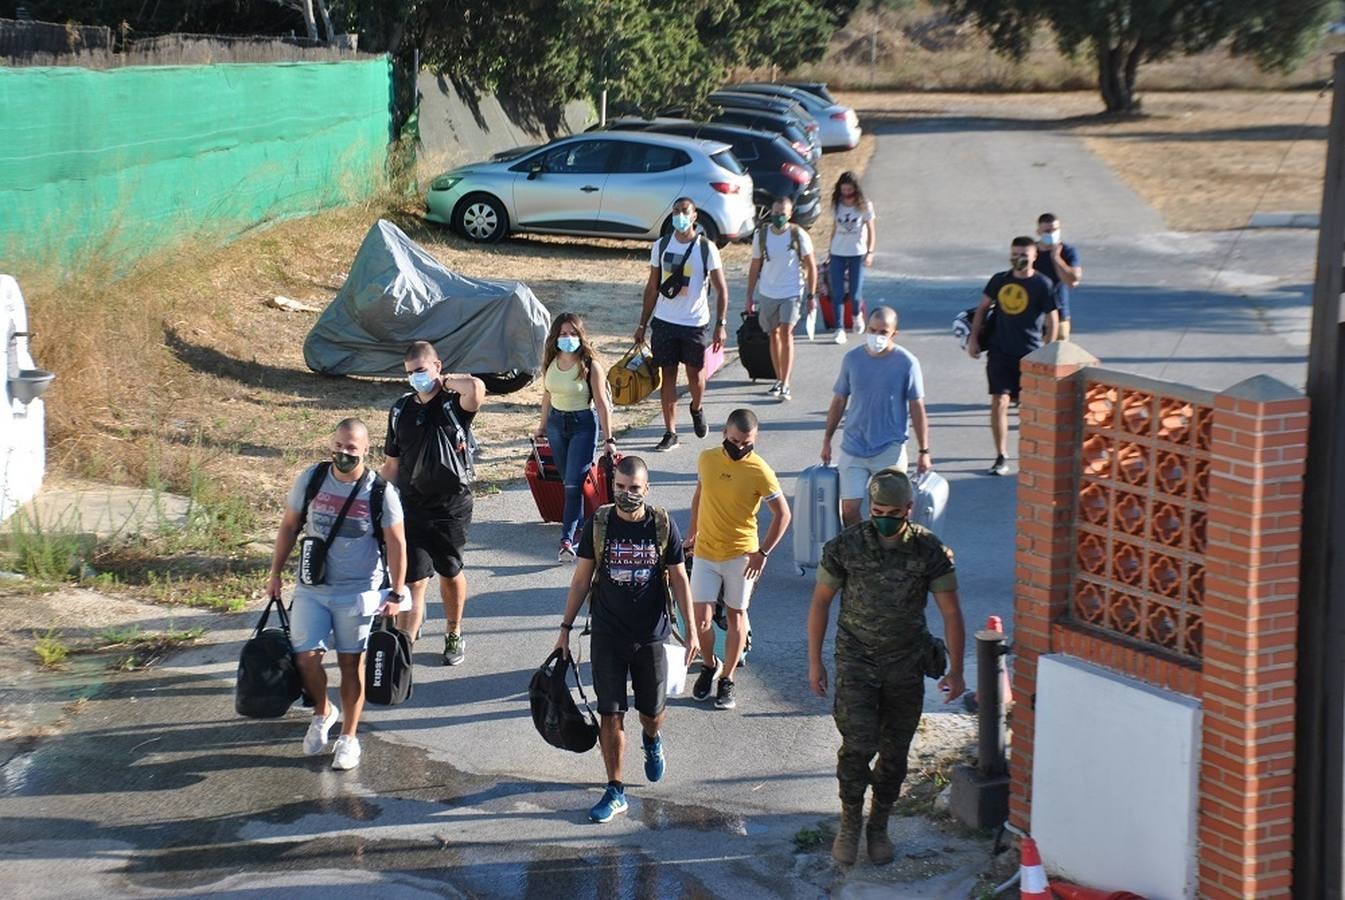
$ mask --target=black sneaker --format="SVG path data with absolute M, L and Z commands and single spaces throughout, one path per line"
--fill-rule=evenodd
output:
M 997 476 L 1008 475 L 1009 469 L 1005 456 L 997 456 L 991 467 L 987 470 L 987 474 Z
M 706 437 L 708 430 L 704 415 L 703 409 L 690 408 L 690 412 L 695 433 L 697 437 L 702 439 Z
M 653 448 L 654 452 L 664 452 L 669 451 L 677 447 L 679 443 L 678 435 L 673 432 L 665 432 L 661 441 Z
M 710 699 L 715 680 L 721 670 L 721 664 L 717 662 L 713 667 L 702 663 L 701 671 L 692 689 L 692 698 L 698 701 L 704 701 Z
M 731 709 L 735 708 L 736 704 L 734 697 L 734 682 L 727 678 L 720 678 L 718 682 L 718 690 L 714 706 L 719 709 Z

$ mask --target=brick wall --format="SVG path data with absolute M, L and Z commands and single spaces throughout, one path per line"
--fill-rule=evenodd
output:
M 1101 370 L 1097 360 L 1070 342 L 1046 346 L 1023 361 L 1015 596 L 1011 821 L 1029 828 L 1037 659 L 1048 652 L 1071 655 L 1160 688 L 1194 696 L 1203 706 L 1198 815 L 1199 892 L 1202 897 L 1290 897 L 1297 606 L 1302 480 L 1306 457 L 1308 403 L 1303 394 L 1261 375 L 1218 393 Z

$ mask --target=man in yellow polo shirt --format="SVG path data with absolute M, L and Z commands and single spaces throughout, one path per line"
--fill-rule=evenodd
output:
M 695 605 L 696 627 L 703 666 L 693 689 L 693 699 L 708 700 L 717 678 L 716 708 L 731 709 L 735 707 L 733 675 L 744 651 L 748 627 L 747 612 L 753 587 L 789 525 L 791 512 L 773 469 L 754 451 L 759 425 L 757 416 L 749 409 L 736 409 L 728 416 L 721 447 L 703 451 L 698 460 L 698 482 L 691 505 L 690 524 L 682 546 L 689 551 L 694 547 L 695 562 L 691 576 L 691 594 Z M 712 615 L 722 588 L 728 623 L 724 660 L 715 658 Z M 763 500 L 771 511 L 771 520 L 764 542 L 758 539 L 757 513 Z

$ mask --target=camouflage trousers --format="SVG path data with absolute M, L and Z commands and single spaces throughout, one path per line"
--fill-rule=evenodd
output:
M 844 658 L 839 653 L 835 658 L 835 701 L 833 715 L 843 742 L 838 753 L 837 774 L 842 803 L 862 802 L 869 784 L 873 784 L 875 800 L 881 803 L 895 803 L 907 772 L 907 758 L 911 741 L 921 718 L 924 695 L 923 675 L 909 664 L 884 665 Z M 878 763 L 871 765 L 876 754 Z

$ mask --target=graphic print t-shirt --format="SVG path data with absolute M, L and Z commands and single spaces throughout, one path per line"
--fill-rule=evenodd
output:
M 722 268 L 721 257 L 716 246 L 699 235 L 691 244 L 682 242 L 674 234 L 660 258 L 659 252 L 663 239 L 653 242 L 649 266 L 659 268 L 660 284 L 681 266 L 685 280 L 681 292 L 671 300 L 658 293 L 653 317 L 672 324 L 688 326 L 705 326 L 710 320 L 708 301 L 708 273 Z M 702 266 L 702 252 L 697 242 L 703 242 L 708 249 L 707 266 Z
M 868 251 L 868 238 L 867 229 L 870 223 L 876 219 L 872 202 L 866 200 L 863 207 L 837 204 L 834 209 L 835 228 L 830 249 L 831 256 L 865 256 Z
M 680 531 L 670 517 L 668 545 L 660 561 L 654 515 L 648 511 L 641 522 L 626 522 L 614 510 L 609 513 L 602 559 L 598 560 L 600 574 L 593 592 L 591 625 L 593 633 L 641 644 L 663 642 L 671 630 L 667 613 L 668 597 L 663 571 L 684 561 Z M 581 558 L 595 560 L 593 518 L 585 523 L 577 554 Z
M 983 291 L 996 305 L 995 322 L 987 350 L 1019 359 L 1042 346 L 1042 319 L 1056 308 L 1054 286 L 1050 279 L 1038 272 L 1027 278 L 1017 278 L 1007 271 L 993 275 Z
M 371 522 L 369 497 L 374 475 L 367 470 L 361 480 L 359 490 L 327 551 L 327 579 L 324 585 L 301 588 L 306 591 L 353 595 L 381 587 L 384 572 Z M 354 487 L 353 483 L 340 482 L 329 471 L 309 507 L 303 535 L 325 538 L 330 534 L 334 523 Z M 380 529 L 389 527 L 403 521 L 403 510 L 397 490 L 392 484 L 385 487 Z M 305 492 L 315 466 L 304 469 L 293 484 L 287 498 L 287 507 L 294 512 L 302 511 Z

